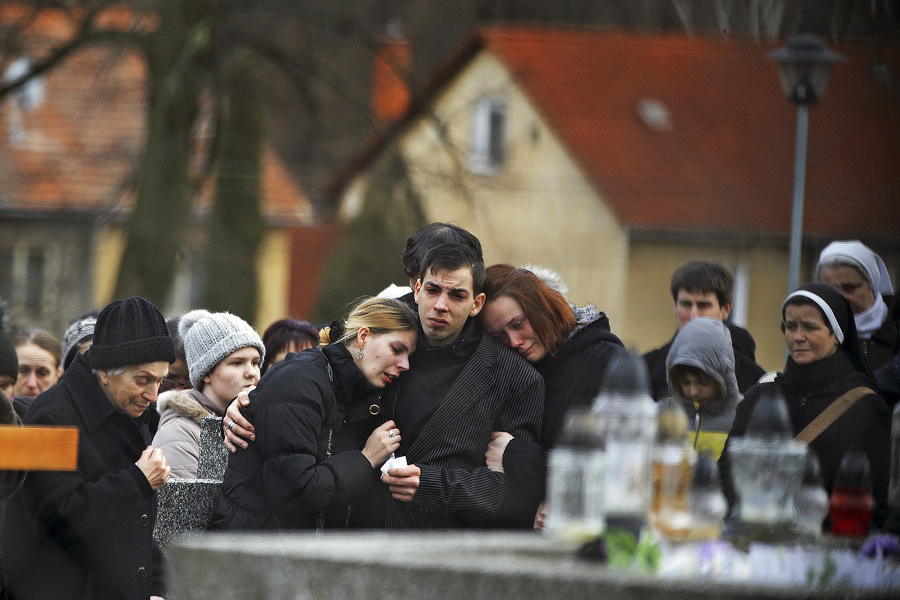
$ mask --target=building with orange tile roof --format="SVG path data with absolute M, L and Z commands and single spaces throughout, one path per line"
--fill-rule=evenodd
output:
M 145 133 L 145 66 L 139 56 L 114 46 L 90 46 L 75 53 L 22 93 L 13 93 L 0 104 L 0 295 L 14 320 L 22 325 L 37 325 L 61 335 L 70 320 L 84 311 L 102 306 L 111 300 L 124 246 L 124 226 L 134 204 L 136 171 Z M 315 296 L 315 290 L 300 290 L 312 296 L 293 297 L 292 272 L 299 261 L 305 270 L 320 270 L 328 244 L 322 244 L 310 201 L 273 151 L 267 147 L 263 160 L 263 213 L 268 227 L 257 262 L 264 269 L 259 281 L 259 305 L 254 324 L 261 330 L 274 320 L 289 315 L 305 318 Z M 214 177 L 198 178 L 191 220 L 198 225 L 185 243 L 183 261 L 165 314 L 178 314 L 196 306 L 204 226 L 212 202 Z M 33 25 L 32 45 L 20 56 L 8 57 L 4 64 L 11 65 L 67 33 L 62 17 L 44 16 Z

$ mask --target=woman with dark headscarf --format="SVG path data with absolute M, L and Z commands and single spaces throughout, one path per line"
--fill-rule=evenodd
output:
M 876 507 L 873 524 L 879 525 L 887 515 L 887 491 L 889 476 L 890 444 L 890 411 L 881 396 L 861 352 L 852 310 L 849 303 L 837 288 L 827 284 L 815 283 L 802 286 L 787 297 L 782 308 L 782 328 L 789 353 L 784 370 L 771 382 L 758 384 L 747 390 L 744 400 L 740 403 L 729 436 L 743 436 L 754 407 L 762 397 L 776 390 L 785 396 L 794 436 L 798 434 L 836 400 L 857 387 L 872 390 L 858 399 L 829 426 L 808 444 L 818 456 L 826 489 L 830 495 L 842 458 L 853 448 L 863 449 L 870 461 Z M 720 462 L 725 478 L 730 470 L 726 452 Z M 730 505 L 734 500 L 733 491 L 725 485 Z

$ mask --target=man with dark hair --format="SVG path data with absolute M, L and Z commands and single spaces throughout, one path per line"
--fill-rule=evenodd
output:
M 741 393 L 757 382 L 766 371 L 755 362 L 755 342 L 747 330 L 726 321 L 731 311 L 734 280 L 732 274 L 720 264 L 706 261 L 691 261 L 679 267 L 673 274 L 670 287 L 674 302 L 677 325 L 679 332 L 688 321 L 698 316 L 709 317 L 725 322 L 731 334 L 735 357 L 735 369 L 739 389 Z M 658 401 L 669 395 L 665 364 L 672 340 L 663 346 L 644 354 L 651 380 L 653 398 Z
M 405 273 L 410 279 L 410 288 L 415 288 L 415 283 L 421 274 L 425 256 L 429 249 L 442 244 L 450 244 L 461 243 L 469 246 L 479 257 L 483 256 L 480 242 L 474 235 L 458 226 L 450 223 L 434 222 L 421 228 L 408 238 L 406 247 L 401 253 Z
M 539 438 L 545 387 L 538 372 L 515 352 L 483 333 L 473 317 L 480 311 L 486 298 L 481 290 L 486 275 L 479 248 L 465 242 L 435 246 L 426 252 L 414 290 L 421 326 L 417 348 L 410 360 L 410 371 L 383 392 L 382 403 L 384 418 L 395 420 L 403 438 L 397 456 L 405 456 L 410 466 L 391 469 L 373 489 L 365 507 L 366 519 L 355 524 L 394 529 L 450 528 L 492 525 L 520 517 L 518 522 L 530 524 L 533 515 L 514 515 L 507 511 L 515 504 L 503 474 L 487 470 L 484 455 L 493 431 L 508 431 L 515 437 L 534 442 Z

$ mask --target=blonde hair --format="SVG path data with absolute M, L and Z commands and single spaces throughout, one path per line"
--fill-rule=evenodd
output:
M 372 334 L 381 334 L 390 332 L 415 330 L 418 326 L 418 317 L 409 305 L 401 300 L 377 297 L 371 297 L 362 300 L 354 307 L 344 321 L 335 321 L 319 330 L 320 346 L 324 346 L 332 343 L 348 343 L 354 339 L 363 327 L 368 328 Z

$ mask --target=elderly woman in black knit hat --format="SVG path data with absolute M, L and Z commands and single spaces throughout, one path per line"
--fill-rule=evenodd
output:
M 826 490 L 831 494 L 841 461 L 849 450 L 859 448 L 865 452 L 870 462 L 876 508 L 872 523 L 878 528 L 887 516 L 887 495 L 890 454 L 890 411 L 880 395 L 861 350 L 851 306 L 838 289 L 828 284 L 814 283 L 803 285 L 787 297 L 782 306 L 782 326 L 789 355 L 784 369 L 772 382 L 760 383 L 748 389 L 743 400 L 738 405 L 729 438 L 745 434 L 754 408 L 761 398 L 777 390 L 785 397 L 794 436 L 798 435 L 833 405 L 846 407 L 819 433 L 805 440 L 818 457 Z M 730 483 L 730 467 L 727 450 L 720 460 L 726 495 L 733 508 L 736 498 Z
M 171 472 L 161 451 L 151 447 L 146 411 L 156 400 L 159 385 L 176 353 L 161 313 L 148 301 L 134 297 L 113 302 L 102 310 L 96 322 L 93 345 L 85 354 L 77 355 L 56 386 L 38 396 L 25 418 L 25 424 L 74 426 L 79 428 L 78 462 L 76 471 L 30 471 L 22 490 L 8 501 L 1 540 L 10 593 L 18 600 L 53 598 L 108 598 L 144 600 L 162 596 L 161 555 L 152 538 L 156 514 L 156 490 L 165 484 Z

